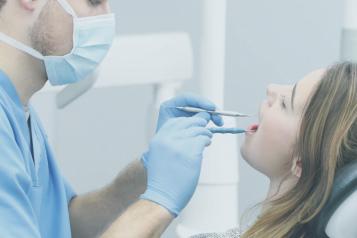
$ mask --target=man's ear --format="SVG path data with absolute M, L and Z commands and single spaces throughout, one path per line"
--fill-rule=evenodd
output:
M 21 0 L 19 1 L 21 5 L 24 9 L 25 9 L 29 11 L 34 11 L 35 9 L 35 5 L 36 7 L 37 0 Z
M 292 164 L 291 171 L 293 175 L 299 178 L 301 177 L 302 169 L 301 159 L 299 158 L 294 158 Z

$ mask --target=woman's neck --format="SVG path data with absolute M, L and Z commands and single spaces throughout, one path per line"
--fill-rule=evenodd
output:
M 286 176 L 277 178 L 270 178 L 269 190 L 268 191 L 267 196 L 265 200 L 266 203 L 262 206 L 262 212 L 266 211 L 269 207 L 270 207 L 269 202 L 275 200 L 279 198 L 295 186 L 295 185 L 298 181 L 298 177 L 291 175 L 287 177 Z

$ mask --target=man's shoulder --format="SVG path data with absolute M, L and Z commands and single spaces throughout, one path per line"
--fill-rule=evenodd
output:
M 0 126 L 3 126 L 2 122 L 3 123 L 9 123 L 13 114 L 14 114 L 14 105 L 11 99 L 6 92 L 5 89 L 0 86 Z
M 7 111 L 6 103 L 4 103 L 3 98 L 0 92 L 0 130 L 2 133 L 7 132 L 13 131 L 12 130 L 10 115 L 11 114 L 8 109 Z

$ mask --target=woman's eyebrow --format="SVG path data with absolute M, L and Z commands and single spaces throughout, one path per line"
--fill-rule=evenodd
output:
M 297 84 L 299 83 L 296 83 L 293 88 L 291 100 L 291 105 L 293 111 L 294 109 L 294 100 L 296 92 Z

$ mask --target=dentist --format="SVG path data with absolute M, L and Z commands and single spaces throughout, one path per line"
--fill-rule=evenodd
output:
M 0 0 L 0 215 L 0 237 L 60 238 L 79 238 L 100 237 L 104 238 L 123 237 L 157 237 L 188 203 L 196 187 L 200 172 L 203 151 L 211 142 L 212 133 L 205 127 L 211 119 L 216 125 L 222 125 L 222 118 L 204 113 L 194 115 L 176 110 L 175 106 L 190 106 L 211 110 L 215 110 L 215 105 L 201 98 L 191 95 L 181 96 L 166 102 L 161 106 L 156 133 L 147 151 L 140 160 L 133 162 L 108 185 L 99 190 L 83 195 L 76 195 L 60 173 L 38 117 L 29 103 L 30 98 L 48 81 L 53 85 L 62 85 L 78 82 L 93 72 L 108 52 L 115 34 L 115 17 L 110 13 L 108 0 Z

